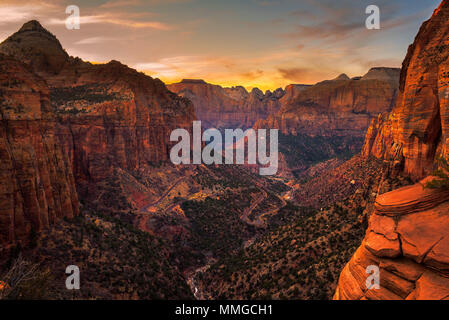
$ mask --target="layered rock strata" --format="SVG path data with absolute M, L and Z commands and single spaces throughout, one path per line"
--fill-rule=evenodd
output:
M 64 217 L 71 218 L 79 214 L 77 195 L 70 162 L 66 154 L 61 147 L 56 134 L 56 123 L 51 108 L 49 97 L 49 90 L 44 80 L 29 71 L 26 65 L 0 54 L 0 188 L 0 244 L 21 242 L 28 243 L 34 235 L 41 230 L 48 227 Z
M 97 192 L 97 184 L 110 177 L 116 169 L 124 170 L 132 174 L 144 170 L 150 170 L 152 165 L 169 160 L 171 130 L 178 128 L 190 128 L 195 117 L 192 102 L 169 91 L 161 81 L 153 79 L 116 61 L 105 64 L 95 65 L 69 56 L 56 38 L 36 21 L 29 21 L 17 32 L 0 44 L 2 59 L 1 83 L 2 119 L 0 149 L 2 163 L 0 193 L 0 243 L 8 243 L 24 239 L 61 218 L 78 214 L 77 188 L 79 197 L 84 198 Z
M 403 63 L 400 82 L 400 92 L 395 106 L 392 112 L 374 119 L 369 130 L 363 152 L 366 157 L 373 156 L 389 160 L 398 172 L 403 172 L 417 181 L 428 175 L 433 171 L 435 158 L 439 156 L 447 156 L 449 152 L 449 51 L 449 2 L 443 1 L 431 18 L 423 24 L 413 44 L 409 47 L 407 55 Z
M 298 86 L 291 86 L 287 95 L 283 89 L 278 89 L 273 92 L 268 91 L 265 93 L 255 87 L 250 93 L 243 87 L 224 88 L 218 85 L 212 85 L 202 80 L 186 79 L 178 83 L 168 85 L 168 88 L 173 92 L 192 101 L 194 105 L 197 118 L 203 122 L 204 127 L 209 128 L 251 128 L 258 119 L 266 119 L 268 115 L 276 113 L 279 109 L 283 99 L 290 99 L 290 94 L 295 94 L 301 90 Z
M 449 299 L 449 236 L 447 232 L 449 225 L 449 191 L 435 191 L 424 187 L 430 177 L 415 185 L 399 189 L 378 197 L 375 204 L 375 210 L 370 218 L 367 233 L 361 246 L 342 272 L 334 299 L 373 299 L 387 300 L 412 299 Z M 366 283 L 369 276 L 366 269 L 370 266 L 376 266 L 380 268 L 380 289 L 368 289 Z
M 399 69 L 389 68 L 372 68 L 364 77 L 349 79 L 346 75 L 342 75 L 333 80 L 324 81 L 303 90 L 293 98 L 285 99 L 278 112 L 269 116 L 266 120 L 256 122 L 256 128 L 278 128 L 284 135 L 294 134 L 302 134 L 326 136 L 351 136 L 364 137 L 372 119 L 377 117 L 379 113 L 391 111 L 396 97 L 399 84 Z

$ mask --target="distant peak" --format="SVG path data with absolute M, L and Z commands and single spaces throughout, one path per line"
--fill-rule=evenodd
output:
M 28 22 L 27 22 L 20 28 L 19 32 L 31 31 L 35 31 L 48 32 L 37 20 L 32 20 Z
M 123 66 L 125 65 L 120 62 L 121 61 L 114 60 L 112 60 L 107 63 L 108 65 L 117 66 Z
M 360 79 L 365 80 L 384 80 L 399 81 L 399 78 L 401 70 L 400 68 L 380 67 L 373 67 Z
M 35 20 L 31 20 L 31 21 L 26 22 L 13 36 L 17 34 L 20 35 L 31 33 L 30 34 L 36 33 L 44 36 L 54 41 L 54 42 L 59 42 L 55 35 L 54 35 L 49 31 L 42 26 L 39 21 Z
M 188 83 L 193 84 L 207 84 L 204 80 L 200 79 L 184 79 L 180 82 L 186 84 Z
M 342 74 L 341 74 L 336 78 L 333 80 L 350 80 L 350 78 L 344 73 Z
M 369 71 L 369 72 L 374 71 L 388 71 L 395 72 L 400 71 L 400 68 L 388 67 L 372 67 Z
M 53 73 L 58 73 L 67 61 L 69 57 L 56 36 L 47 30 L 36 20 L 32 20 L 27 22 L 15 33 L 0 44 L 0 52 L 7 55 L 12 56 L 16 59 L 32 66 L 34 72 Z

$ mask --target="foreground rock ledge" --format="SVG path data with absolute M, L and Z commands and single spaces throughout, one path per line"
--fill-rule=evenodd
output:
M 342 272 L 334 298 L 336 300 L 429 300 L 449 300 L 449 192 L 424 188 L 425 183 L 433 178 L 427 178 L 419 183 L 382 195 L 377 199 L 374 212 L 370 218 L 368 230 L 362 244 Z M 368 276 L 366 268 L 373 265 L 380 267 L 380 289 L 367 290 L 366 283 Z

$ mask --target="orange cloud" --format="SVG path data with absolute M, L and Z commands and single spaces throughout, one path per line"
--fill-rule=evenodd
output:
M 102 15 L 93 15 L 87 16 L 81 15 L 80 20 L 80 24 L 98 24 L 105 23 L 118 25 L 126 27 L 135 28 L 148 28 L 160 30 L 164 31 L 168 30 L 172 30 L 174 27 L 164 23 L 156 21 L 136 21 L 129 18 L 125 15 L 115 14 L 104 14 Z M 52 18 L 49 20 L 49 24 L 56 25 L 64 25 L 67 21 L 64 19 L 60 19 Z

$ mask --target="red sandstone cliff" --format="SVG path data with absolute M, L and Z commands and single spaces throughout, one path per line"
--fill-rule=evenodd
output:
M 399 69 L 389 68 L 372 68 L 364 77 L 349 79 L 346 75 L 342 75 L 333 80 L 324 81 L 303 89 L 292 98 L 291 96 L 283 102 L 278 113 L 270 115 L 267 120 L 256 123 L 256 127 L 263 128 L 278 128 L 285 134 L 296 134 L 300 133 L 312 135 L 333 136 L 364 136 L 372 118 L 383 112 L 391 110 L 396 97 L 398 87 Z
M 203 121 L 204 127 L 229 128 L 245 128 L 252 127 L 256 120 L 261 119 L 266 119 L 269 114 L 276 113 L 279 109 L 285 93 L 281 88 L 273 92 L 267 91 L 265 94 L 260 90 L 256 88 L 249 92 L 243 87 L 224 88 L 220 86 L 207 83 L 202 80 L 190 80 L 186 79 L 178 83 L 168 85 L 168 88 L 173 92 L 192 101 L 195 107 L 195 112 L 198 119 Z
M 353 257 L 342 272 L 334 299 L 353 300 L 357 299 L 382 300 L 423 299 L 449 299 L 449 260 L 447 254 L 449 250 L 449 239 L 447 232 L 449 225 L 449 190 L 434 190 L 423 188 L 428 179 L 415 185 L 403 188 L 382 195 L 377 198 L 374 212 L 370 218 L 368 230 L 362 244 Z M 369 274 L 365 273 L 368 266 L 376 266 L 380 268 L 380 288 L 368 290 L 366 283 Z
M 29 21 L 16 33 L 0 44 L 0 53 L 12 58 L 2 58 L 2 65 L 5 70 L 20 70 L 0 74 L 3 98 L 2 113 L 3 120 L 0 147 L 2 181 L 0 185 L 0 243 L 26 238 L 33 227 L 37 231 L 64 216 L 70 217 L 78 213 L 75 181 L 80 198 L 95 194 L 98 183 L 111 176 L 117 168 L 131 173 L 150 168 L 151 164 L 169 160 L 170 134 L 174 128 L 191 128 L 194 112 L 191 102 L 169 91 L 162 82 L 138 72 L 116 61 L 101 65 L 94 65 L 69 56 L 56 38 L 36 21 Z M 23 109 L 25 113 L 13 114 L 11 108 Z M 13 60 L 18 60 L 29 66 L 23 65 Z
M 351 260 L 342 271 L 334 299 L 449 299 L 449 238 L 448 234 L 449 222 L 449 190 L 425 189 L 426 182 L 433 178 L 429 177 L 417 184 L 381 195 L 376 200 L 374 211 L 371 215 L 367 232 L 362 244 Z M 373 156 L 386 160 L 394 169 L 393 174 L 402 173 L 417 181 L 433 170 L 435 157 L 439 155 L 448 156 L 448 87 L 449 0 L 444 0 L 428 21 L 423 24 L 414 43 L 410 47 L 402 69 L 400 91 L 396 105 L 391 114 L 379 117 L 374 120 L 368 132 L 363 152 L 364 157 Z M 367 276 L 366 268 L 372 265 L 380 267 L 380 289 L 368 289 L 366 285 Z
M 116 61 L 100 65 L 93 65 L 78 58 L 69 57 L 57 39 L 36 21 L 29 21 L 19 31 L 0 44 L 0 52 L 10 55 L 30 65 L 34 72 L 43 77 L 50 87 L 51 103 L 58 118 L 57 134 L 65 151 L 70 157 L 77 182 L 99 181 L 110 175 L 114 167 L 134 171 L 151 162 L 167 161 L 169 157 L 169 137 L 171 130 L 181 127 L 190 127 L 194 116 L 192 104 L 186 99 L 179 97 L 168 90 L 162 82 L 138 72 Z
M 434 160 L 437 155 L 449 155 L 449 128 L 449 60 L 449 40 L 448 36 L 449 28 L 449 13 L 447 1 L 443 1 L 440 7 L 434 14 L 431 19 L 423 24 L 413 44 L 409 47 L 407 55 L 403 63 L 400 84 L 400 92 L 395 107 L 391 113 L 373 120 L 366 141 L 363 151 L 363 155 L 389 159 L 401 170 L 417 181 L 432 172 Z
M 33 233 L 48 227 L 64 217 L 71 218 L 78 214 L 78 200 L 70 162 L 60 146 L 56 134 L 54 117 L 52 113 L 49 98 L 49 90 L 44 80 L 30 72 L 26 66 L 19 62 L 0 54 L 0 198 L 0 244 L 19 242 L 28 242 Z

